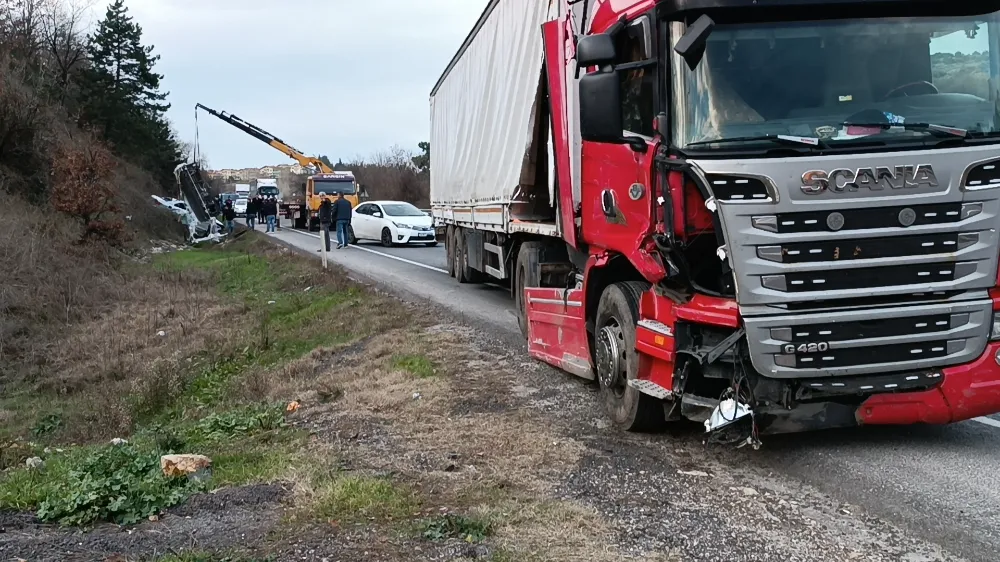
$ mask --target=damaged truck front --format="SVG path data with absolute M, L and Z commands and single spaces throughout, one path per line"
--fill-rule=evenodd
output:
M 554 2 L 545 8 L 524 0 L 494 0 L 432 94 L 432 199 L 435 217 L 448 224 L 449 269 L 462 282 L 508 277 L 532 356 L 599 383 L 604 410 L 619 427 L 647 430 L 681 417 L 703 422 L 725 441 L 757 444 L 757 435 L 864 424 L 948 423 L 1000 412 L 1000 342 L 997 229 L 1000 212 L 1000 3 L 927 0 L 646 0 Z M 485 71 L 475 58 L 505 61 Z

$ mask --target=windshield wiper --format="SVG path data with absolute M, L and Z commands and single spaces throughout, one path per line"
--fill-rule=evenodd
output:
M 952 136 L 964 138 L 968 137 L 969 133 L 966 129 L 929 123 L 860 123 L 848 122 L 844 125 L 852 127 L 861 127 L 878 128 L 884 130 L 888 130 L 896 128 L 900 128 L 904 130 L 937 133 L 944 136 Z
M 796 145 L 801 145 L 824 148 L 825 144 L 819 138 L 813 137 L 804 137 L 789 135 L 762 135 L 758 136 L 734 137 L 692 142 L 687 144 L 687 147 L 698 146 L 721 143 L 740 142 L 771 141 L 779 144 Z

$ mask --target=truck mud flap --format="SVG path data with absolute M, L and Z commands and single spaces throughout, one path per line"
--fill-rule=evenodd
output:
M 586 327 L 586 310 L 584 306 L 584 291 L 580 289 L 536 288 L 525 288 L 525 297 L 528 322 L 528 349 L 531 356 L 575 375 L 591 380 L 595 378 L 590 353 L 588 333 Z

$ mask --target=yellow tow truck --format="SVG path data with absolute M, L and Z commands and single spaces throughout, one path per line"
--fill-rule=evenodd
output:
M 331 200 L 342 192 L 354 208 L 359 204 L 359 187 L 352 171 L 335 171 L 319 158 L 308 156 L 274 135 L 234 115 L 224 111 L 217 111 L 202 104 L 198 103 L 195 110 L 201 109 L 283 153 L 304 167 L 315 169 L 318 173 L 311 175 L 306 182 L 298 187 L 292 197 L 282 199 L 279 204 L 279 214 L 292 221 L 294 228 L 314 230 L 319 229 L 318 210 L 323 198 L 318 193 L 325 193 Z

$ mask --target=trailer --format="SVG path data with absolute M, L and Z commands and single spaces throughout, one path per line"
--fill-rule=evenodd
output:
M 450 274 L 462 283 L 508 282 L 531 356 L 598 384 L 603 409 L 615 425 L 628 430 L 650 430 L 681 418 L 703 423 L 715 440 L 758 446 L 761 434 L 874 424 L 948 423 L 1000 412 L 1000 285 L 997 268 L 1000 191 L 1000 2 L 820 0 L 670 0 L 572 1 L 492 0 L 430 93 L 432 215 L 444 227 Z

